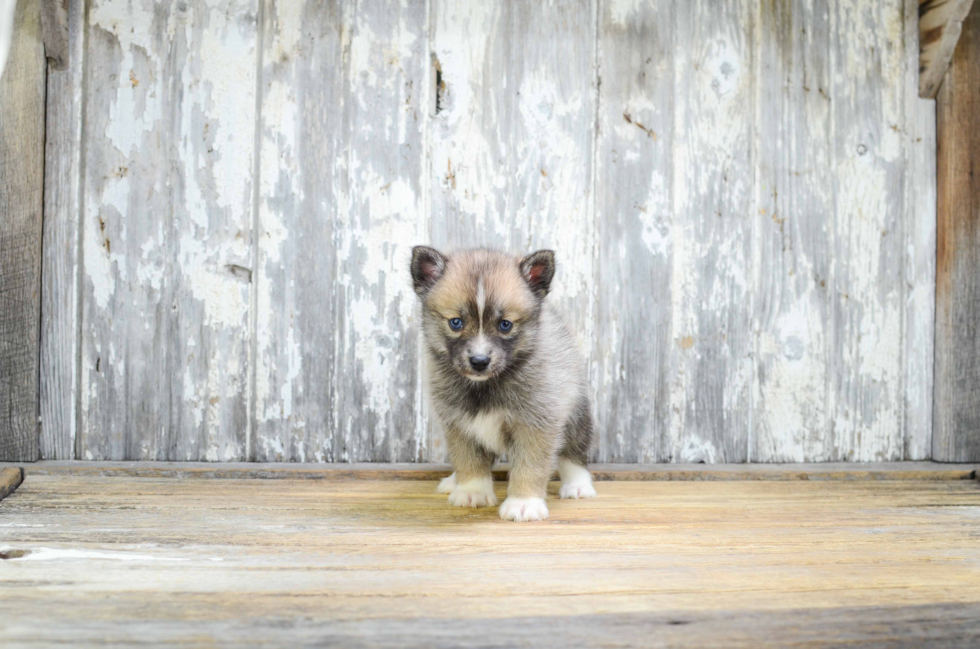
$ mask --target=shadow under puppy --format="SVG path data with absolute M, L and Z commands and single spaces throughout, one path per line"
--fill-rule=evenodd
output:
M 595 497 L 595 491 L 586 464 L 594 432 L 583 362 L 567 326 L 546 298 L 555 272 L 554 252 L 544 249 L 521 259 L 486 249 L 459 251 L 446 256 L 431 247 L 414 247 L 411 265 L 414 288 L 422 303 L 422 326 L 428 358 L 429 396 L 444 428 L 454 473 L 439 484 L 438 493 L 449 493 L 449 504 L 466 507 L 495 506 L 491 467 L 498 456 L 506 452 L 511 460 L 507 496 L 499 509 L 500 518 L 515 521 L 545 520 L 548 515 L 545 492 L 557 458 L 561 482 L 561 498 Z

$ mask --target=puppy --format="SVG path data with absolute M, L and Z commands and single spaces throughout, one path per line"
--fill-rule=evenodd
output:
M 465 507 L 496 506 L 491 467 L 498 456 L 506 452 L 511 460 L 507 497 L 499 508 L 500 518 L 519 522 L 547 519 L 546 488 L 557 458 L 561 480 L 561 498 L 595 497 L 595 491 L 586 464 L 593 436 L 593 424 L 583 364 L 569 330 L 546 298 L 555 272 L 554 252 L 544 249 L 521 259 L 486 249 L 468 250 L 445 255 L 430 247 L 414 247 L 411 266 L 414 288 L 422 303 L 422 326 L 428 361 L 430 398 L 444 428 L 454 473 L 439 484 L 438 493 L 448 493 L 449 504 Z

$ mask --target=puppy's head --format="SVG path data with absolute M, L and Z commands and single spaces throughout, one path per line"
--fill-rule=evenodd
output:
M 555 272 L 554 252 L 542 250 L 523 258 L 515 258 L 503 253 L 481 249 L 456 252 L 447 256 L 432 248 L 417 245 L 413 250 L 411 269 L 415 291 L 422 302 L 424 337 L 429 348 L 438 359 L 467 379 L 478 382 L 499 376 L 530 352 L 536 340 L 540 310 Z

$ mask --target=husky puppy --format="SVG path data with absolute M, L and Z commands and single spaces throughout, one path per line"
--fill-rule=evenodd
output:
M 561 482 L 561 498 L 594 498 L 595 492 L 586 463 L 593 435 L 593 424 L 583 365 L 570 332 L 547 298 L 555 268 L 554 252 L 544 249 L 521 259 L 487 249 L 467 250 L 445 255 L 430 247 L 414 247 L 411 266 L 414 288 L 422 303 L 422 324 L 428 363 L 430 398 L 444 428 L 454 473 L 439 484 L 438 493 L 448 493 L 449 504 L 465 507 L 496 506 L 491 467 L 498 456 L 506 452 L 512 462 L 506 498 L 498 510 L 502 520 L 531 521 L 547 519 L 546 488 L 557 458 Z

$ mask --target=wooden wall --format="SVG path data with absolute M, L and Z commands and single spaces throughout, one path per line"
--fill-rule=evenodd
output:
M 931 450 L 935 258 L 934 104 L 917 98 L 917 7 L 914 0 L 614 0 L 536 1 L 92 0 L 72 14 L 72 65 L 49 83 L 49 172 L 62 180 L 46 196 L 41 446 L 45 457 L 95 459 L 358 461 L 442 460 L 446 449 L 423 396 L 416 307 L 406 268 L 411 245 L 424 242 L 445 248 L 488 244 L 517 251 L 554 247 L 561 262 L 553 298 L 565 308 L 587 354 L 599 425 L 598 460 L 741 462 L 923 459 Z
M 41 12 L 39 3 L 28 0 L 15 2 L 12 40 L 0 81 L 0 460 L 33 461 L 39 457 L 38 394 L 38 356 L 41 288 L 41 242 L 43 195 L 45 123 L 44 117 L 46 64 L 41 35 Z

